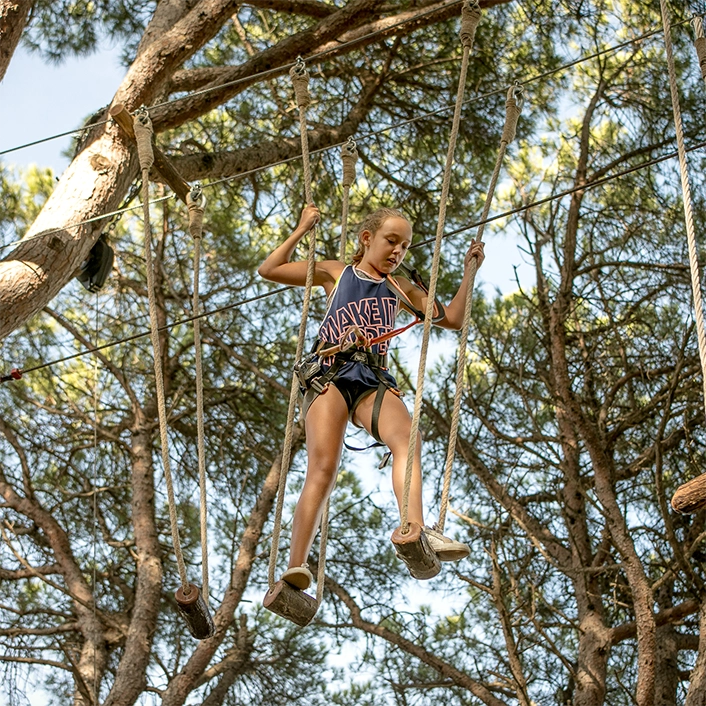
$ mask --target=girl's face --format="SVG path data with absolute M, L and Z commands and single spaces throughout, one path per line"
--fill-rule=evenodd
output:
M 404 218 L 391 216 L 386 219 L 374 234 L 369 231 L 364 231 L 361 236 L 365 249 L 361 264 L 367 264 L 371 266 L 380 274 L 385 275 L 393 272 L 404 259 L 412 240 L 412 231 L 411 224 Z

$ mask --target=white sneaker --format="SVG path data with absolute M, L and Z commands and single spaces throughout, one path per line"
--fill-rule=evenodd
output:
M 426 526 L 422 529 L 428 540 L 431 547 L 436 553 L 440 560 L 445 562 L 456 561 L 466 558 L 470 555 L 470 547 L 463 543 L 450 539 L 435 529 Z
M 310 586 L 313 580 L 313 576 L 306 565 L 296 567 L 292 567 L 286 570 L 281 577 L 281 579 L 296 589 L 304 591 Z

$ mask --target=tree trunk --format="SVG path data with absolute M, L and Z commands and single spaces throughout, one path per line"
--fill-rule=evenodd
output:
M 34 4 L 34 0 L 0 0 L 0 81 L 4 78 L 6 71 L 26 25 L 30 10 Z
M 149 430 L 151 426 L 139 415 L 132 431 L 132 471 L 131 476 L 132 498 L 132 519 L 137 557 L 137 572 L 134 604 L 132 608 L 130 626 L 122 656 L 119 663 L 112 688 L 104 706 L 128 706 L 136 702 L 147 685 L 146 673 L 149 663 L 153 637 L 156 627 L 161 602 L 162 570 L 158 537 L 155 524 L 154 485 L 154 471 L 152 455 L 152 435 Z

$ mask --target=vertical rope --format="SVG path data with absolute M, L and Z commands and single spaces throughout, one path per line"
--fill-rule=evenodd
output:
M 470 53 L 475 35 L 475 30 L 480 19 L 481 13 L 478 1 L 465 2 L 462 10 L 461 37 L 463 53 L 454 113 L 443 178 L 439 213 L 432 262 L 428 295 L 418 370 L 414 410 L 411 425 L 401 511 L 401 531 L 406 534 L 409 530 L 408 514 L 409 504 L 409 496 L 423 396 L 423 390 L 428 347 L 433 316 L 440 260 L 441 244 L 444 230 L 453 160 L 459 130 L 461 113 Z
M 268 582 L 270 590 L 274 585 L 280 533 L 287 475 L 291 461 L 294 422 L 299 390 L 297 375 L 293 373 L 292 377 L 284 443 L 281 459 L 280 474 L 268 573 Z M 305 194 L 307 203 L 312 203 L 311 175 L 306 122 L 306 110 L 310 102 L 308 90 L 308 72 L 302 60 L 298 58 L 296 64 L 290 71 L 299 113 L 300 133 L 302 148 Z M 301 358 L 304 347 L 308 315 L 315 268 L 316 225 L 309 234 L 308 262 L 301 321 L 299 328 L 296 355 L 297 361 Z
M 162 363 L 162 355 L 158 327 L 152 255 L 152 243 L 149 202 L 149 172 L 154 160 L 152 145 L 153 127 L 146 109 L 141 109 L 135 113 L 133 123 L 142 175 L 142 197 L 144 228 L 144 247 L 150 320 L 150 334 L 154 356 L 154 370 L 157 399 L 162 459 L 167 491 L 172 541 L 183 591 L 187 596 L 191 590 L 187 578 L 185 564 L 180 542 L 168 446 L 167 420 Z
M 693 214 L 693 206 L 684 138 L 676 74 L 671 37 L 671 28 L 669 11 L 665 0 L 660 0 L 671 96 L 677 141 L 679 163 L 688 246 L 690 271 L 696 323 L 698 347 L 702 373 L 704 408 L 706 415 L 706 333 L 704 327 L 704 321 L 700 275 Z
M 99 370 L 98 365 L 98 357 L 94 355 L 93 360 L 94 385 L 93 406 L 93 437 L 92 512 L 93 517 L 92 536 L 92 591 L 93 617 L 94 625 L 97 621 L 97 610 L 96 591 L 97 571 L 96 567 L 97 559 L 97 476 L 98 402 Z M 97 672 L 97 652 L 94 647 L 93 652 L 93 704 L 98 704 L 98 692 L 99 682 Z M 98 348 L 98 293 L 97 290 L 94 294 L 95 323 L 94 340 L 94 348 Z
M 464 384 L 467 341 L 470 327 L 474 284 L 477 270 L 477 262 L 475 258 L 470 263 L 469 280 L 465 300 L 462 328 L 459 339 L 454 401 L 452 411 L 439 517 L 435 526 L 438 531 L 443 533 L 449 500 L 450 487 L 459 425 L 461 400 Z M 506 103 L 506 118 L 498 154 L 488 190 L 481 218 L 481 225 L 477 228 L 476 241 L 482 241 L 485 226 L 502 164 L 508 145 L 515 138 L 517 125 L 522 105 L 522 88 L 517 84 L 508 91 Z
M 347 228 L 349 205 L 350 188 L 355 181 L 356 175 L 356 164 L 358 156 L 356 144 L 353 139 L 349 137 L 347 142 L 342 145 L 341 150 L 341 156 L 343 167 L 342 181 L 343 191 L 342 211 L 340 241 L 339 254 L 339 260 L 345 261 L 347 241 Z
M 204 420 L 203 385 L 203 374 L 200 321 L 198 314 L 200 309 L 199 290 L 200 268 L 200 256 L 205 200 L 201 186 L 197 181 L 186 196 L 189 218 L 189 230 L 194 242 L 193 261 L 193 287 L 192 306 L 194 341 L 196 376 L 196 396 L 197 440 L 200 500 L 200 533 L 202 564 L 202 594 L 207 607 L 209 603 L 208 537 L 207 532 L 207 503 Z

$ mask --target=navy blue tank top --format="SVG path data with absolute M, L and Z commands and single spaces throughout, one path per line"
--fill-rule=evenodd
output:
M 398 310 L 398 299 L 387 287 L 385 280 L 377 280 L 349 265 L 342 272 L 328 301 L 328 308 L 320 327 L 318 336 L 320 340 L 335 344 L 342 343 L 344 338 L 352 341 L 356 338 L 353 332 L 346 333 L 354 324 L 370 339 L 392 331 Z M 389 340 L 372 346 L 372 353 L 385 354 L 389 347 Z
M 319 329 L 318 338 L 322 341 L 335 344 L 341 343 L 344 339 L 355 340 L 356 336 L 353 332 L 346 333 L 352 325 L 357 325 L 368 339 L 392 332 L 399 307 L 398 298 L 388 289 L 385 280 L 377 280 L 348 264 L 341 274 L 329 298 L 327 310 Z M 364 363 L 346 362 L 337 377 L 361 382 L 372 387 L 378 387 L 379 381 L 374 372 Z M 389 340 L 371 346 L 371 352 L 382 355 L 388 352 Z M 384 375 L 394 382 L 390 374 Z

